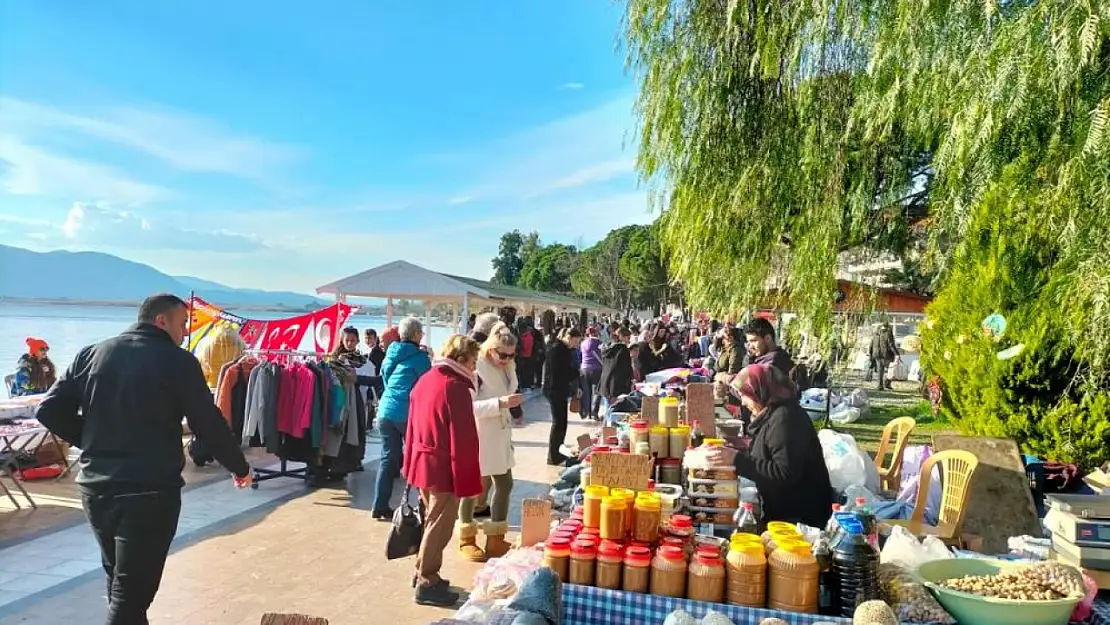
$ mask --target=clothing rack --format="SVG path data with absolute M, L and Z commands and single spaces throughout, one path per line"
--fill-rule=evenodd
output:
M 253 475 L 251 489 L 257 489 L 260 482 L 285 477 L 301 479 L 307 483 L 311 480 L 308 463 L 298 468 L 288 468 L 288 461 L 284 458 L 280 458 L 280 469 L 271 469 L 252 467 Z M 258 356 L 285 356 L 319 358 L 325 354 L 313 351 L 267 349 L 246 349 L 243 354 Z

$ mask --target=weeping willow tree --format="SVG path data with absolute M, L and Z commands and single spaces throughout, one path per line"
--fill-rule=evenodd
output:
M 828 326 L 838 253 L 850 248 L 898 249 L 911 221 L 928 223 L 927 261 L 942 277 L 922 360 L 945 381 L 946 409 L 970 431 L 1035 438 L 1037 450 L 1089 460 L 1107 455 L 1104 434 L 1086 426 L 1105 411 L 1110 349 L 1110 0 L 628 0 L 625 29 L 629 63 L 639 77 L 640 171 L 656 191 L 664 216 L 664 242 L 673 275 L 684 283 L 694 304 L 721 311 L 759 302 L 777 265 L 789 303 L 817 327 Z M 994 311 L 1013 318 L 1003 342 L 984 343 L 975 321 Z M 999 361 L 994 352 L 1013 343 L 1026 346 L 1019 357 Z M 1048 388 L 1030 388 L 1047 373 L 1063 375 Z M 1048 431 L 1050 420 L 1073 420 L 1064 431 Z M 1076 442 L 1079 430 L 1101 440 Z M 980 386 L 957 383 L 970 374 Z

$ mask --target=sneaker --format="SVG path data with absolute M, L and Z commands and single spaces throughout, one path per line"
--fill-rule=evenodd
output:
M 385 509 L 387 510 L 376 511 L 372 511 L 372 518 L 376 520 L 383 521 L 391 521 L 395 512 L 391 509 Z
M 429 586 L 419 586 L 415 592 L 415 602 L 420 605 L 448 608 L 454 607 L 459 602 L 460 594 L 452 590 L 448 586 L 440 584 Z
M 415 589 L 418 584 L 418 574 L 413 574 L 411 581 L 411 587 Z M 446 587 L 450 587 L 450 581 L 446 579 L 441 577 L 437 583 L 438 584 Z

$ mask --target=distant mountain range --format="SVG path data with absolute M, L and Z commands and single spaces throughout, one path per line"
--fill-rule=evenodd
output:
M 241 289 L 194 277 L 167 275 L 147 265 L 126 260 L 105 253 L 57 251 L 42 253 L 15 247 L 0 245 L 0 298 L 89 301 L 102 302 L 106 301 L 137 302 L 154 293 L 169 292 L 185 298 L 192 291 L 205 300 L 221 306 L 282 307 L 298 308 L 324 306 L 331 303 L 314 297 L 294 292 Z

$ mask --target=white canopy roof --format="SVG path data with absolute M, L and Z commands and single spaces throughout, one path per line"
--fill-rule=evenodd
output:
M 435 272 L 403 260 L 397 260 L 318 287 L 316 293 L 340 296 L 387 298 L 401 298 L 435 303 L 468 301 L 468 305 L 511 306 L 526 309 L 532 306 L 547 309 L 575 311 L 581 308 L 586 308 L 592 311 L 615 311 L 599 304 L 560 295 L 495 284 L 484 281 Z

